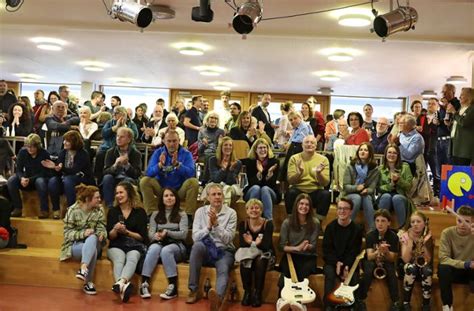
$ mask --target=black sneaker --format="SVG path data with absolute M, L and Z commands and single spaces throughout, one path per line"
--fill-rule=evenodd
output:
M 84 293 L 85 293 L 89 295 L 96 295 L 97 293 L 96 289 L 93 283 L 91 282 L 89 282 L 85 284 L 83 288 Z
M 119 294 L 120 294 L 120 285 L 117 281 L 117 283 L 113 284 L 112 289 L 113 292 Z
M 88 275 L 88 271 L 81 268 L 77 271 L 75 277 L 76 275 L 76 278 L 81 280 L 86 281 L 87 275 Z
M 128 302 L 133 291 L 133 285 L 131 282 L 127 282 L 129 283 L 124 284 L 120 292 L 121 301 L 125 303 Z
M 160 297 L 163 299 L 168 299 L 166 300 L 172 299 L 176 297 L 177 297 L 177 289 L 175 285 L 176 284 L 169 284 L 165 292 L 165 293 L 160 294 Z

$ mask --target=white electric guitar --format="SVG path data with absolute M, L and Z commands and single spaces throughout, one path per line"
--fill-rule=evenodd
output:
M 340 284 L 338 288 L 332 293 L 328 294 L 328 300 L 332 302 L 334 305 L 343 306 L 350 306 L 355 302 L 354 295 L 354 291 L 359 287 L 359 283 L 353 286 L 348 286 L 356 269 L 360 260 L 364 257 L 365 253 L 364 249 L 356 258 L 347 277 L 344 282 Z
M 309 281 L 306 277 L 302 282 L 298 282 L 298 281 L 292 258 L 290 253 L 287 253 L 288 266 L 289 266 L 291 278 L 284 278 L 284 287 L 281 293 L 282 298 L 288 301 L 294 301 L 305 304 L 313 302 L 315 300 L 316 296 L 315 292 L 309 287 Z

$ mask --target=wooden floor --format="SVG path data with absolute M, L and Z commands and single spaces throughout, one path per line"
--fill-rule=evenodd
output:
M 30 310 L 41 311 L 46 310 L 50 311 L 59 310 L 63 311 L 66 310 L 70 311 L 81 310 L 93 311 L 124 310 L 130 311 L 135 310 L 163 310 L 198 311 L 209 310 L 209 303 L 207 299 L 202 299 L 195 304 L 191 305 L 186 304 L 184 298 L 179 298 L 169 301 L 164 301 L 156 297 L 146 300 L 142 299 L 137 295 L 131 297 L 130 301 L 126 305 L 120 302 L 117 295 L 111 292 L 100 292 L 94 296 L 84 294 L 81 290 L 71 289 L 28 286 L 0 285 L 0 310 L 5 311 Z M 253 310 L 266 311 L 275 310 L 275 305 L 271 304 L 265 304 L 260 308 L 243 307 L 237 303 L 231 303 L 226 310 L 239 311 Z M 314 308 L 310 308 L 311 311 L 319 311 L 320 309 Z

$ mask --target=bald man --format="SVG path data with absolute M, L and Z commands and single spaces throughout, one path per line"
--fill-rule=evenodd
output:
M 388 143 L 388 139 L 387 139 L 390 132 L 389 129 L 389 122 L 387 118 L 385 117 L 380 117 L 377 122 L 376 125 L 376 131 L 372 133 L 371 142 L 374 148 L 374 152 L 377 154 L 384 154 L 384 151 Z

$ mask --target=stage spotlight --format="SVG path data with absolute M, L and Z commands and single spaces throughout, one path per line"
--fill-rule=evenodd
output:
M 244 35 L 250 33 L 256 25 L 262 18 L 263 10 L 258 0 L 249 0 L 236 9 L 237 10 L 234 15 L 232 23 L 234 30 L 240 34 Z
M 192 19 L 193 21 L 202 22 L 206 22 L 208 23 L 212 21 L 214 13 L 211 9 L 210 0 L 200 0 L 200 6 L 198 7 L 193 7 L 192 10 Z
M 418 19 L 418 15 L 416 10 L 411 7 L 405 6 L 403 7 L 399 7 L 395 10 L 385 14 L 377 16 L 374 20 L 373 29 L 377 35 L 383 38 L 387 37 L 392 34 L 401 31 L 407 31 L 415 28 L 415 25 Z
M 117 18 L 121 21 L 126 21 L 134 24 L 141 28 L 145 28 L 150 25 L 153 19 L 153 14 L 152 10 L 148 7 L 139 3 L 128 0 L 115 0 L 112 6 L 111 13 L 112 18 Z

